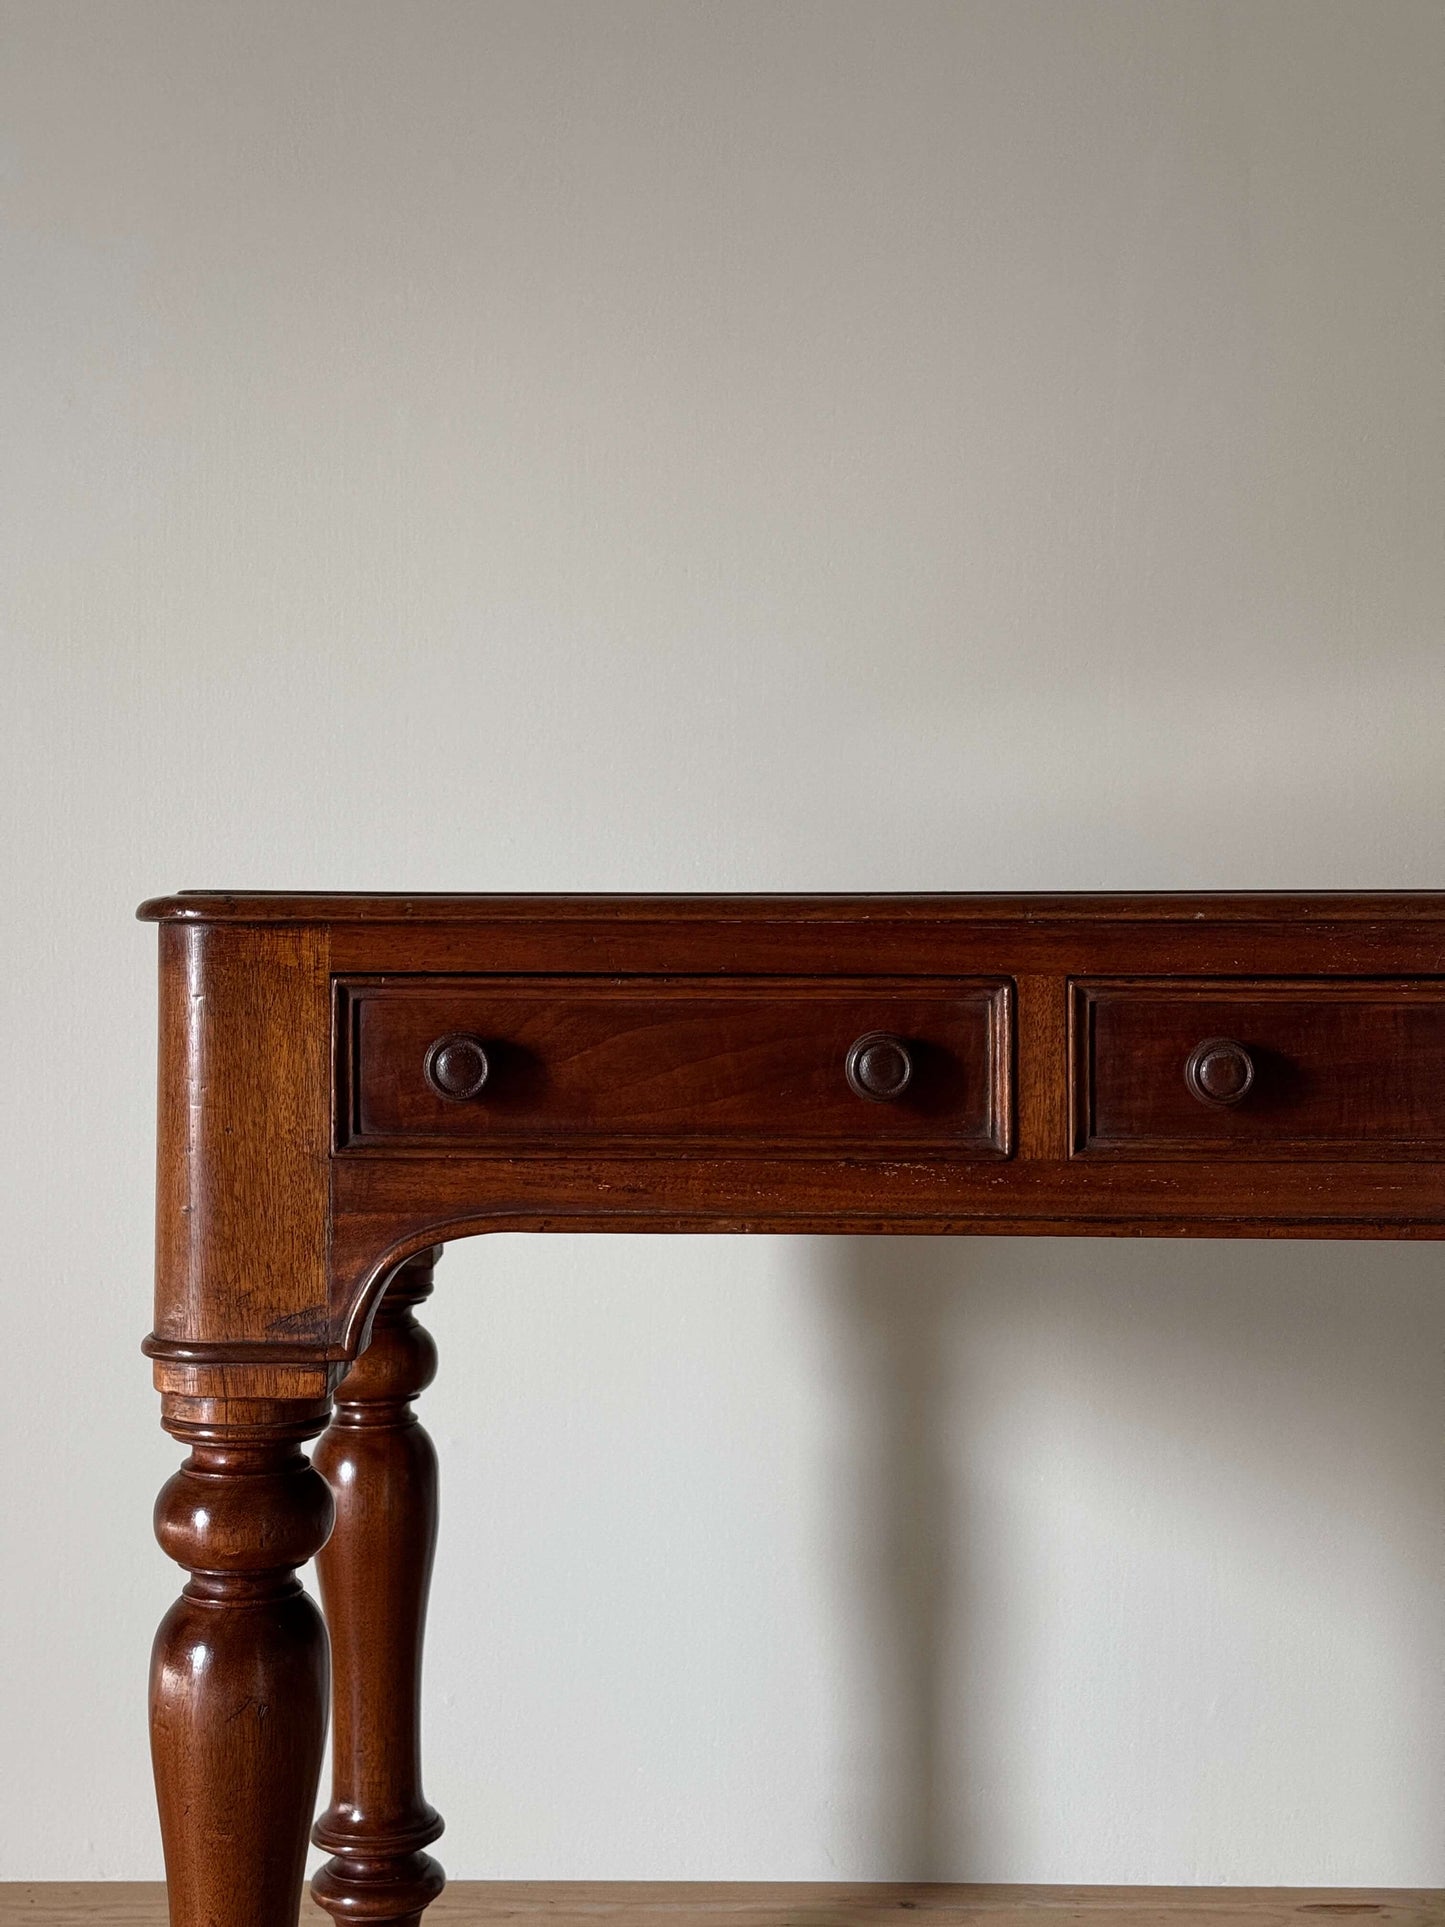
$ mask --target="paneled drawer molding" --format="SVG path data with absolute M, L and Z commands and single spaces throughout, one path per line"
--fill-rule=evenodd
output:
M 945 1149 L 951 1156 L 1005 1157 L 1010 1137 L 1011 987 L 1006 979 L 746 980 L 667 978 L 462 978 L 346 981 L 337 986 L 337 1149 L 582 1150 L 638 1144 L 661 1150 L 703 1146 L 741 1151 L 835 1148 L 855 1154 Z
M 1076 980 L 1071 991 L 1071 1069 L 1074 1153 L 1138 1158 L 1315 1156 L 1354 1159 L 1438 1159 L 1445 1144 L 1445 981 L 1189 980 Z

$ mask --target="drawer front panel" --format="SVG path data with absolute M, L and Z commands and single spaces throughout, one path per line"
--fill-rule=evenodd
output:
M 456 978 L 415 983 L 350 981 L 338 986 L 338 1149 L 552 1150 L 837 1148 L 860 1153 L 942 1147 L 954 1154 L 1001 1157 L 1009 1151 L 1010 988 L 1006 980 L 753 981 Z M 849 1055 L 859 1040 L 880 1034 L 883 1048 L 851 1066 L 857 1084 L 875 1083 L 888 1094 L 875 1099 L 850 1084 Z M 446 1039 L 461 1040 L 458 1049 L 437 1056 Z
M 1438 1158 L 1445 1144 L 1445 982 L 1179 982 L 1140 981 L 1076 982 L 1073 987 L 1072 1041 L 1075 1153 L 1138 1156 L 1311 1155 L 1340 1158 Z

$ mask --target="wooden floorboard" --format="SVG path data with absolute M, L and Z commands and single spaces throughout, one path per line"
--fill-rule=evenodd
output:
M 1363 1927 L 1445 1927 L 1445 1890 L 894 1885 L 816 1885 L 812 1884 L 454 1882 L 426 1915 L 427 1927 L 634 1927 L 875 1927 L 914 1912 L 928 1915 L 928 1927 L 1217 1927 L 1330 1927 L 1330 1923 L 1359 1921 Z M 0 1927 L 167 1927 L 163 1886 L 145 1883 L 0 1883 Z M 303 1927 L 331 1927 L 327 1917 L 308 1900 L 302 1910 Z

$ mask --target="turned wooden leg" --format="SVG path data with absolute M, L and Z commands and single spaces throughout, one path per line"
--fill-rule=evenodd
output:
M 326 1401 L 218 1400 L 169 1396 L 162 1402 L 165 1429 L 191 1446 L 190 1458 L 162 1490 L 155 1513 L 156 1534 L 164 1550 L 192 1575 L 157 1632 L 151 1668 L 151 1737 L 172 1927 L 296 1927 L 305 1866 L 307 1826 L 314 1807 L 325 1732 L 328 1667 L 326 1633 L 317 1609 L 300 1587 L 295 1570 L 323 1545 L 333 1518 L 330 1492 L 299 1449 L 327 1422 Z
M 376 1315 L 370 1343 L 338 1388 L 333 1422 L 315 1450 L 315 1465 L 332 1489 L 337 1528 L 317 1564 L 331 1638 L 334 1669 L 333 1800 L 314 1828 L 314 1840 L 334 1856 L 313 1880 L 314 1898 L 337 1919 L 413 1927 L 445 1884 L 442 1868 L 422 1849 L 442 1832 L 442 1820 L 422 1795 L 420 1756 L 420 1687 L 425 1614 L 437 1528 L 437 1462 L 433 1445 L 411 1409 L 411 1400 L 433 1380 L 436 1366 L 435 1344 L 413 1317 L 413 1308 L 430 1293 L 435 1251 L 410 1260 L 393 1277 Z

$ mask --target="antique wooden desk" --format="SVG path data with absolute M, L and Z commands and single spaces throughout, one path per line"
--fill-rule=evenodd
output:
M 156 1637 L 152 1677 L 153 1749 L 174 1927 L 295 1927 L 326 1719 L 328 1636 L 294 1574 L 317 1554 L 334 1679 L 334 1796 L 314 1832 L 331 1856 L 314 1889 L 337 1920 L 415 1924 L 443 1881 L 427 1849 L 442 1824 L 422 1795 L 417 1734 L 421 1643 L 436 1517 L 435 1455 L 410 1406 L 434 1371 L 433 1345 L 414 1319 L 442 1241 L 494 1229 L 1394 1237 L 1445 1236 L 1445 892 L 1440 895 L 920 897 L 586 897 L 182 895 L 142 906 L 161 927 L 158 1251 L 153 1361 L 165 1427 L 190 1453 L 156 1505 L 160 1544 L 192 1577 Z

